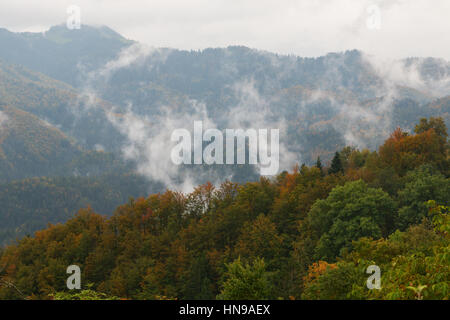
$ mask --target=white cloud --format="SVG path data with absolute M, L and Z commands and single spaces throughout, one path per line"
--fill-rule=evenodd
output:
M 293 142 L 286 139 L 288 130 L 288 121 L 274 109 L 270 98 L 261 96 L 256 88 L 253 79 L 246 80 L 237 82 L 233 84 L 234 95 L 238 98 L 238 103 L 230 108 L 225 118 L 227 119 L 227 128 L 252 129 L 260 130 L 261 129 L 278 129 L 280 133 L 279 149 L 280 157 L 280 172 L 283 170 L 291 170 L 296 163 L 301 163 L 301 155 L 291 151 L 288 144 Z
M 80 6 L 82 23 L 109 26 L 127 37 L 157 47 L 164 46 L 185 49 L 196 49 L 239 44 L 280 53 L 295 54 L 302 56 L 319 56 L 331 51 L 340 51 L 356 48 L 372 54 L 389 56 L 397 58 L 409 56 L 435 56 L 450 59 L 450 45 L 444 36 L 450 34 L 450 2 L 446 0 L 313 0 L 288 0 L 280 1 L 258 0 L 231 1 L 227 0 L 153 0 L 149 1 L 137 0 L 43 0 L 39 1 L 21 0 L 0 2 L 0 20 L 3 26 L 17 31 L 30 30 L 43 30 L 52 25 L 64 22 L 67 18 L 66 9 L 71 3 Z M 366 10 L 375 4 L 380 10 L 380 29 L 371 29 L 366 26 L 373 13 Z

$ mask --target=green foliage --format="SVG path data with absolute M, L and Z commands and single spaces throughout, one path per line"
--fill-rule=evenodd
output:
M 387 239 L 372 240 L 365 238 L 353 243 L 354 250 L 346 255 L 337 264 L 335 269 L 327 270 L 311 281 L 306 282 L 306 286 L 303 297 L 309 299 L 335 298 L 350 299 L 448 299 L 450 295 L 450 267 L 449 208 L 437 205 L 432 200 L 430 204 L 430 213 L 433 217 L 433 228 L 428 223 L 410 227 L 406 232 L 397 231 Z M 374 263 L 381 268 L 381 289 L 368 290 L 364 281 L 367 279 L 366 268 Z
M 114 296 L 110 296 L 104 293 L 98 292 L 91 289 L 92 285 L 87 285 L 87 289 L 68 291 L 70 292 L 57 292 L 48 296 L 53 300 L 120 300 L 120 298 Z
M 315 250 L 315 255 L 317 259 L 332 261 L 345 249 L 351 249 L 351 241 L 363 237 L 371 237 L 378 238 L 388 235 L 392 228 L 392 222 L 394 219 L 395 205 L 392 199 L 382 190 L 368 187 L 364 181 L 360 180 L 353 182 L 349 182 L 342 186 L 338 186 L 332 190 L 327 199 L 316 201 L 308 214 L 307 221 L 310 225 L 315 237 L 318 241 Z
M 425 118 L 420 119 L 420 123 L 416 125 L 414 129 L 414 132 L 418 134 L 426 132 L 431 129 L 433 129 L 437 135 L 445 139 L 448 137 L 447 131 L 445 123 L 442 118 L 438 118 L 430 117 L 429 119 Z
M 263 300 L 271 298 L 271 283 L 269 279 L 269 274 L 266 270 L 265 264 L 263 259 L 255 259 L 253 264 L 243 264 L 239 258 L 231 263 L 226 265 L 227 269 L 221 292 L 217 297 L 220 300 Z
M 341 161 L 339 152 L 336 152 L 332 160 L 331 165 L 328 171 L 329 174 L 334 174 L 343 173 L 344 171 L 343 166 Z
M 420 223 L 422 219 L 426 217 L 428 212 L 427 201 L 432 200 L 436 201 L 439 205 L 450 205 L 450 180 L 445 178 L 445 177 L 430 166 L 423 166 L 411 172 L 406 176 L 406 183 L 404 188 L 399 191 L 398 195 L 400 206 L 397 222 L 398 228 L 404 230 L 411 225 Z
M 306 287 L 302 295 L 302 299 L 313 300 L 336 300 L 357 299 L 361 299 L 364 297 L 356 292 L 353 292 L 353 288 L 354 284 L 359 284 L 364 282 L 366 277 L 364 273 L 352 263 L 344 263 L 338 263 L 338 267 L 331 268 L 329 267 L 324 270 L 322 274 L 320 274 L 315 278 L 305 280 Z

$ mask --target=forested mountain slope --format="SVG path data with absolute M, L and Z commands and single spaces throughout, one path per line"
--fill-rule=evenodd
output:
M 258 114 L 258 126 L 282 126 L 282 143 L 290 147 L 292 152 L 299 154 L 298 161 L 312 164 L 318 154 L 329 162 L 335 149 L 348 145 L 375 148 L 398 126 L 411 129 L 419 117 L 442 116 L 449 125 L 448 104 L 442 108 L 431 108 L 432 101 L 449 95 L 450 64 L 446 60 L 431 58 L 411 58 L 386 62 L 354 49 L 313 58 L 276 54 L 240 46 L 189 51 L 166 48 L 153 48 L 126 39 L 107 27 L 82 26 L 80 30 L 70 30 L 62 25 L 50 28 L 46 33 L 15 33 L 4 30 L 0 33 L 1 59 L 10 64 L 19 64 L 72 85 L 74 89 L 55 90 L 62 83 L 53 83 L 50 92 L 39 84 L 51 81 L 33 74 L 38 81 L 32 82 L 28 79 L 19 84 L 20 90 L 11 90 L 9 100 L 18 100 L 16 107 L 27 104 L 32 96 L 36 101 L 50 99 L 35 111 L 89 148 L 100 145 L 107 150 L 118 151 L 127 141 L 126 134 L 119 134 L 106 113 L 113 109 L 120 114 L 127 113 L 139 117 L 146 117 L 168 122 L 192 113 L 196 107 L 198 120 L 211 121 L 220 129 L 251 123 Z M 60 104 L 58 115 L 45 109 L 47 105 L 53 107 Z M 5 89 L 17 81 L 5 79 L 2 84 Z M 25 86 L 29 89 L 31 97 L 20 97 Z M 21 54 L 12 54 L 21 47 Z
M 262 178 L 257 182 L 238 184 L 227 182 L 216 188 L 210 184 L 198 186 L 194 192 L 187 194 L 171 191 L 129 201 L 118 207 L 112 217 L 106 218 L 89 209 L 81 210 L 76 217 L 64 224 L 53 225 L 5 249 L 0 257 L 0 280 L 16 286 L 0 287 L 0 298 L 39 298 L 78 299 L 84 295 L 112 298 L 145 299 L 278 299 L 448 299 L 450 278 L 449 207 L 450 203 L 449 150 L 446 128 L 442 118 L 421 119 L 412 134 L 396 129 L 377 151 L 361 150 L 347 147 L 336 152 L 330 167 L 323 167 L 319 160 L 315 166 L 295 168 L 293 172 L 283 172 L 272 179 Z M 73 264 L 81 266 L 84 291 L 75 296 L 66 289 L 66 267 Z M 369 290 L 366 285 L 368 265 L 379 265 L 383 276 L 380 290 Z
M 63 222 L 80 207 L 90 204 L 102 213 L 109 214 L 118 201 L 162 190 L 169 185 L 177 189 L 210 181 L 218 185 L 227 179 L 242 183 L 259 180 L 255 166 L 188 165 L 177 167 L 169 160 L 169 133 L 178 128 L 192 129 L 193 121 L 201 120 L 221 130 L 228 128 L 280 129 L 281 170 L 290 170 L 296 164 L 313 165 L 319 155 L 324 165 L 329 166 L 335 152 L 347 146 L 354 148 L 376 150 L 398 126 L 411 133 L 420 117 L 441 117 L 448 126 L 450 121 L 450 66 L 446 60 L 431 58 L 412 58 L 384 63 L 358 50 L 350 50 L 313 58 L 289 55 L 281 55 L 240 46 L 187 51 L 168 48 L 153 48 L 126 39 L 107 27 L 82 26 L 81 30 L 70 30 L 60 24 L 43 33 L 16 33 L 0 29 L 0 165 L 0 180 L 3 198 L 7 205 L 0 211 L 8 228 L 1 243 L 43 227 L 47 216 L 51 222 Z M 40 182 L 29 188 L 24 185 L 28 178 L 38 177 L 38 181 L 45 181 L 45 177 L 67 179 L 67 187 L 52 181 L 49 194 L 75 194 L 64 201 L 31 203 L 20 207 L 20 198 L 34 198 L 37 191 L 44 192 Z M 106 177 L 113 172 L 119 176 L 137 172 L 148 180 L 145 189 L 139 177 L 132 175 L 138 188 L 130 188 L 128 192 L 118 184 L 107 185 Z M 84 197 L 89 187 L 104 182 L 104 196 Z M 38 218 L 33 212 L 33 204 L 43 215 Z M 109 190 L 118 195 L 113 201 L 107 195 Z M 20 193 L 16 186 L 24 186 Z
M 8 244 L 27 235 L 31 235 L 37 230 L 44 228 L 50 223 L 54 224 L 68 220 L 81 208 L 90 207 L 97 212 L 106 215 L 110 215 L 118 205 L 127 201 L 131 197 L 145 196 L 152 190 L 162 190 L 163 186 L 156 184 L 152 185 L 145 178 L 129 173 L 110 173 L 106 174 L 88 177 L 84 176 L 51 177 L 40 177 L 17 180 L 7 183 L 0 183 L 0 204 L 2 208 L 0 212 L 0 246 Z
M 92 27 L 84 25 L 81 29 L 70 30 L 64 25 L 59 25 L 51 28 L 46 33 L 29 33 L 31 32 L 17 33 L 11 32 L 5 29 L 0 29 L 0 45 L 1 49 L 0 58 L 10 63 L 22 65 L 28 68 L 42 73 L 55 79 L 63 81 L 72 85 L 79 85 L 82 79 L 78 78 L 79 73 L 91 70 L 99 67 L 108 60 L 113 59 L 120 50 L 133 42 L 128 40 L 107 27 Z
M 50 175 L 61 174 L 66 165 L 82 154 L 81 149 L 57 128 L 52 126 L 33 115 L 22 110 L 8 106 L 0 106 L 0 114 L 2 119 L 0 130 L 0 180 L 8 180 L 22 178 L 39 174 L 43 176 Z
M 116 150 L 120 147 L 121 137 L 116 130 L 106 118 L 105 110 L 111 110 L 112 105 L 100 99 L 89 100 L 89 98 L 81 95 L 79 91 L 68 84 L 48 77 L 38 72 L 33 71 L 20 65 L 10 64 L 0 61 L 0 103 L 20 109 L 30 113 L 58 128 L 67 135 L 73 138 L 76 143 L 85 148 L 94 149 L 95 145 L 101 145 L 109 150 Z
M 120 135 L 107 120 L 104 113 L 94 109 L 83 113 L 85 102 L 79 97 L 79 93 L 71 86 L 20 66 L 0 62 L 0 200 L 4 206 L 0 211 L 1 220 L 0 237 L 0 245 L 12 242 L 17 238 L 44 227 L 50 222 L 56 223 L 65 221 L 81 208 L 90 205 L 105 214 L 111 214 L 114 207 L 132 196 L 144 195 L 151 190 L 155 192 L 164 188 L 160 184 L 150 182 L 142 177 L 131 174 L 133 166 L 122 159 L 119 154 L 115 154 L 101 150 L 109 147 L 114 150 L 120 149 Z M 108 104 L 100 100 L 95 100 L 101 110 L 108 108 Z M 95 146 L 101 146 L 100 150 Z

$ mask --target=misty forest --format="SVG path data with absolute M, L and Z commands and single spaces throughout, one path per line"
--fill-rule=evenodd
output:
M 0 28 L 0 299 L 292 299 L 450 299 L 450 164 L 448 134 L 450 123 L 450 62 L 435 57 L 388 60 L 354 49 L 313 58 L 278 54 L 240 46 L 187 51 L 168 48 L 155 48 L 127 39 L 109 28 L 84 25 L 73 31 L 60 24 L 43 33 L 15 32 Z M 171 133 L 178 128 L 192 129 L 194 121 L 201 121 L 206 128 L 279 129 L 279 172 L 272 176 L 261 176 L 258 166 L 249 164 L 175 165 L 170 158 Z M 66 269 L 71 265 L 79 265 L 82 275 L 82 290 L 68 290 Z M 381 288 L 367 288 L 367 267 L 375 265 L 381 269 Z

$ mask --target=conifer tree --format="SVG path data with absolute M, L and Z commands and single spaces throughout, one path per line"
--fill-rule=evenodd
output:
M 330 169 L 328 170 L 329 174 L 333 174 L 342 173 L 344 172 L 342 164 L 340 157 L 339 152 L 336 152 L 332 160 Z
M 316 167 L 320 170 L 321 174 L 323 171 L 322 166 L 320 158 L 320 156 L 318 156 L 317 159 L 316 163 Z

